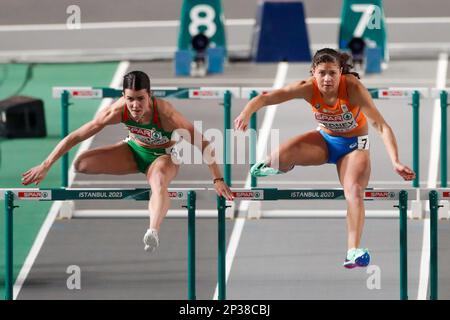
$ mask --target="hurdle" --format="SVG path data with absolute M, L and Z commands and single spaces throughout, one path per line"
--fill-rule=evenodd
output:
M 230 131 L 232 127 L 231 122 L 231 102 L 232 98 L 243 99 L 251 99 L 260 94 L 274 90 L 272 87 L 156 87 L 151 90 L 153 96 L 158 98 L 175 99 L 223 99 L 222 103 L 224 110 L 224 179 L 227 184 L 231 186 L 231 161 L 230 156 L 231 152 Z M 372 98 L 381 100 L 392 99 L 406 100 L 411 98 L 411 103 L 413 115 L 412 132 L 413 143 L 412 147 L 413 169 L 416 173 L 416 177 L 413 181 L 413 187 L 418 188 L 420 179 L 419 171 L 419 137 L 420 133 L 419 120 L 420 99 L 430 97 L 430 88 L 422 87 L 413 88 L 401 87 L 392 87 L 390 88 L 367 88 Z M 122 96 L 122 90 L 118 89 L 103 87 L 52 87 L 52 95 L 55 99 L 59 98 L 61 105 L 61 137 L 63 138 L 69 134 L 68 130 L 70 98 L 77 99 L 92 99 L 117 98 Z M 250 166 L 256 162 L 256 141 L 257 119 L 255 113 L 252 117 L 250 123 L 250 129 L 252 129 L 250 136 Z M 62 187 L 68 187 L 68 154 L 62 155 Z M 251 187 L 257 187 L 257 179 L 252 177 L 251 183 Z M 441 138 L 441 149 L 444 148 L 443 143 Z M 438 89 L 432 89 L 433 94 Z M 444 101 L 442 97 L 440 101 Z
M 81 189 L 77 188 L 55 189 L 34 189 L 28 188 L 12 189 L 0 189 L 0 200 L 5 200 L 5 300 L 13 300 L 13 214 L 15 207 L 15 201 L 23 200 L 46 201 L 79 200 L 148 200 L 151 194 L 151 189 Z M 400 279 L 400 300 L 408 300 L 408 264 L 407 223 L 407 205 L 409 200 L 418 200 L 416 189 L 387 189 L 375 188 L 364 190 L 364 201 L 391 201 L 399 203 L 392 206 L 399 209 Z M 250 201 L 314 200 L 345 200 L 344 190 L 339 188 L 333 189 L 312 189 L 242 188 L 232 188 L 234 198 Z M 187 262 L 188 284 L 188 300 L 196 300 L 196 285 L 195 218 L 197 194 L 203 195 L 214 190 L 213 188 L 180 188 L 178 189 L 169 189 L 169 197 L 174 200 L 180 200 L 187 201 L 187 206 L 182 206 L 188 210 L 188 255 Z M 438 217 L 439 199 L 450 200 L 450 189 L 424 190 L 418 195 L 422 200 L 429 199 L 430 203 L 430 300 L 438 300 Z M 224 197 L 217 197 L 218 221 L 218 300 L 226 300 L 226 254 L 225 211 L 227 207 Z
M 399 209 L 399 221 L 400 235 L 399 239 L 400 247 L 400 300 L 408 300 L 408 285 L 407 281 L 408 277 L 407 256 L 407 204 L 408 200 L 417 200 L 417 194 L 415 189 L 387 189 L 376 188 L 365 190 L 364 197 L 364 201 L 396 201 L 399 203 L 393 206 Z M 293 200 L 345 200 L 344 190 L 339 188 L 333 189 L 288 189 L 266 188 L 258 188 L 244 189 L 232 188 L 233 196 L 237 199 L 241 199 L 251 201 L 270 201 Z M 218 300 L 226 300 L 226 259 L 225 254 L 226 250 L 225 227 L 225 213 L 226 207 L 224 198 L 218 199 L 218 207 L 219 239 L 218 244 L 219 248 L 218 267 Z
M 273 90 L 273 88 L 249 88 L 245 87 L 228 88 L 202 88 L 154 88 L 153 93 L 155 97 L 184 99 L 191 98 L 223 98 L 224 111 L 225 147 L 224 158 L 225 167 L 224 174 L 225 180 L 231 187 L 231 171 L 229 155 L 229 129 L 231 129 L 231 96 L 243 99 L 251 99 L 259 94 Z M 406 252 L 406 218 L 404 222 L 402 216 L 406 216 L 407 200 L 420 200 L 425 198 L 417 195 L 417 189 L 400 190 L 394 189 L 366 189 L 365 200 L 384 200 L 399 201 L 398 207 L 400 212 L 400 239 L 401 247 L 405 249 L 400 251 L 401 258 L 400 268 L 401 272 L 400 299 L 407 299 L 407 276 L 403 276 L 407 273 Z M 368 88 L 373 99 L 410 99 L 413 111 L 413 168 L 416 173 L 416 178 L 413 182 L 413 187 L 419 188 L 419 117 L 420 99 L 429 97 L 430 90 L 426 88 Z M 284 190 L 285 192 L 278 193 L 279 189 L 255 189 L 257 185 L 257 179 L 252 177 L 251 189 L 236 191 L 235 197 L 247 200 L 263 201 L 268 200 L 311 200 L 315 199 L 326 200 L 344 200 L 342 189 L 340 196 L 329 198 L 324 194 L 324 199 L 320 196 L 310 198 L 287 197 L 287 193 L 293 190 Z M 219 299 L 224 300 L 226 296 L 225 265 L 225 211 L 227 207 L 223 198 L 217 198 L 219 233 L 219 271 Z M 54 97 L 61 97 L 62 101 L 69 103 L 69 97 L 86 98 L 91 94 L 93 98 L 119 97 L 123 93 L 119 90 L 107 88 L 97 89 L 85 86 L 86 93 L 79 88 L 58 87 L 53 89 Z M 250 166 L 256 162 L 256 112 L 251 119 L 250 127 L 254 130 L 254 139 L 251 134 Z M 269 195 L 267 199 L 263 198 L 254 199 L 248 195 L 259 190 L 270 190 L 264 193 Z M 328 189 L 322 190 L 308 189 L 296 189 L 300 192 L 321 192 L 339 193 L 339 189 Z M 393 196 L 371 198 L 367 196 L 367 192 L 386 192 Z M 199 90 L 203 93 L 197 92 L 196 96 L 190 94 L 191 90 Z M 406 191 L 406 200 L 402 200 L 401 192 Z M 67 174 L 68 170 L 63 170 L 63 175 Z M 443 142 L 441 138 L 441 148 L 443 148 Z M 443 99 L 441 94 L 441 107 Z M 102 90 L 101 93 L 94 90 Z
M 231 128 L 231 101 L 232 97 L 240 98 L 240 87 L 156 87 L 151 89 L 153 97 L 169 99 L 222 99 L 224 111 L 224 124 L 225 134 L 224 143 L 226 150 L 230 150 L 229 139 L 229 131 Z M 77 99 L 91 99 L 118 98 L 122 96 L 122 90 L 118 89 L 102 87 L 52 87 L 52 94 L 53 98 L 60 99 L 61 109 L 61 138 L 65 138 L 69 133 L 68 127 L 69 121 L 69 106 L 74 104 L 70 102 L 70 98 Z M 61 187 L 68 187 L 69 181 L 68 177 L 69 165 L 69 158 L 67 152 L 61 159 L 62 163 L 61 172 L 62 176 Z M 229 152 L 224 152 L 224 179 L 227 184 L 231 186 L 231 165 L 229 159 Z
M 5 300 L 13 300 L 13 210 L 17 208 L 14 204 L 16 200 L 52 201 L 75 200 L 148 200 L 151 194 L 150 189 L 80 189 L 76 188 L 56 189 L 39 189 L 24 188 L 20 189 L 0 189 L 0 200 L 5 200 Z M 363 198 L 367 201 L 376 201 L 381 200 L 398 201 L 400 224 L 400 299 L 407 299 L 407 201 L 415 199 L 416 195 L 415 190 L 381 189 L 367 189 Z M 340 189 L 278 189 L 274 188 L 254 189 L 238 189 L 232 188 L 233 196 L 238 199 L 258 201 L 297 200 L 345 200 L 344 191 Z M 188 220 L 188 300 L 195 300 L 195 222 L 196 194 L 215 190 L 210 188 L 203 188 L 183 189 L 169 189 L 170 198 L 176 200 L 187 200 Z M 219 291 L 218 300 L 226 300 L 226 246 L 225 223 L 225 199 L 217 196 L 218 208 L 218 283 Z
M 151 193 L 151 189 L 79 189 L 75 188 L 57 189 L 39 189 L 24 188 L 20 189 L 0 189 L 0 200 L 4 200 L 5 204 L 5 226 L 4 230 L 5 238 L 5 300 L 13 300 L 13 215 L 15 207 L 15 201 L 22 200 L 47 201 L 78 200 L 149 200 Z M 169 189 L 169 197 L 174 200 L 187 202 L 182 207 L 186 208 L 188 213 L 188 256 L 187 271 L 188 275 L 187 294 L 187 300 L 196 300 L 196 284 L 195 219 L 197 192 L 206 191 L 206 188 L 179 188 L 177 189 Z
M 419 138 L 420 133 L 419 120 L 420 99 L 430 97 L 430 89 L 425 87 L 409 88 L 391 87 L 393 88 L 368 88 L 368 90 L 371 95 L 372 99 L 378 99 L 382 100 L 391 99 L 398 99 L 403 100 L 411 99 L 412 113 L 413 111 L 412 130 L 413 143 L 412 147 L 413 169 L 416 173 L 416 177 L 413 181 L 412 186 L 418 189 L 419 185 Z M 241 89 L 241 98 L 246 98 L 250 100 L 260 94 L 273 91 L 273 88 L 267 87 L 249 87 Z M 250 143 L 250 154 L 252 155 L 256 154 L 256 143 Z M 256 132 L 257 129 L 256 124 L 256 116 L 249 127 Z M 252 182 L 252 187 L 256 187 L 257 185 L 256 177 Z
M 448 153 L 447 148 L 447 131 L 448 133 L 447 126 L 447 109 L 449 104 L 448 101 L 448 96 L 450 93 L 450 88 L 440 89 L 432 89 L 432 94 L 433 98 L 440 98 L 441 121 L 440 144 L 440 161 L 441 183 L 441 188 L 447 188 L 448 184 L 447 179 L 448 178 L 447 174 L 448 170 L 447 166 L 447 157 Z

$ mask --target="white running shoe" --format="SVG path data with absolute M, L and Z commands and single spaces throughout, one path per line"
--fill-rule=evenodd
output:
M 147 230 L 144 236 L 143 241 L 145 245 L 145 250 L 150 252 L 151 253 L 155 251 L 158 248 L 159 244 L 159 239 L 157 230 L 153 229 L 147 229 Z

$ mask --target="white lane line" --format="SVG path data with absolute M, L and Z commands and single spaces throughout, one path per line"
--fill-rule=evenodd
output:
M 92 210 L 89 209 L 85 210 L 75 210 L 71 218 L 75 219 L 76 218 L 90 219 L 97 218 L 127 218 L 125 219 L 134 218 L 148 218 L 150 212 L 146 209 L 119 209 L 115 210 L 105 209 L 98 209 Z M 218 213 L 217 209 L 196 209 L 195 214 L 197 218 L 216 218 L 217 220 Z M 186 209 L 170 209 L 165 218 L 187 218 L 188 214 Z
M 441 128 L 440 121 L 440 103 L 439 99 L 435 99 L 433 111 L 432 130 L 430 148 L 430 156 L 427 188 L 436 188 L 438 176 L 439 156 L 439 143 L 432 143 L 439 141 Z M 420 300 L 426 300 L 427 296 L 429 275 L 430 245 L 430 231 L 429 233 L 430 223 L 429 218 L 424 220 L 423 230 L 423 234 L 421 258 L 417 299 Z M 440 53 L 437 67 L 436 88 L 445 88 L 446 82 L 446 77 L 448 65 L 448 53 Z
M 428 177 L 428 182 L 427 184 L 429 188 L 435 188 L 438 177 L 439 158 L 440 152 L 440 145 L 438 142 L 440 139 L 441 122 L 440 103 L 440 99 L 438 98 L 434 100 L 432 130 L 430 148 L 430 157 Z M 442 53 L 439 55 L 439 59 L 437 67 L 436 89 L 444 89 L 446 84 L 446 76 L 448 64 L 448 53 Z
M 260 131 L 257 143 L 257 160 L 262 159 L 265 155 L 271 129 L 278 105 L 266 106 L 266 111 Z M 245 223 L 245 219 L 237 220 L 234 225 L 228 246 L 226 256 L 226 278 L 225 283 L 227 283 L 240 237 Z M 281 88 L 284 84 L 286 79 L 289 66 L 287 62 L 279 62 L 277 72 L 274 83 L 273 88 Z M 248 210 L 249 206 L 249 201 L 241 201 L 238 211 L 240 212 Z M 251 177 L 248 172 L 246 180 L 245 188 L 250 188 L 251 184 Z M 218 285 L 217 283 L 213 299 L 214 300 L 218 300 Z
M 429 252 L 430 248 L 430 230 L 429 232 L 430 225 L 430 221 L 428 217 L 424 219 L 423 227 L 422 248 L 420 264 L 419 275 L 419 280 L 418 289 L 417 300 L 427 300 L 428 285 L 429 277 L 429 266 L 430 256 Z
M 221 86 L 226 85 L 235 86 L 238 84 L 243 87 L 259 84 L 263 87 L 270 87 L 271 85 L 266 78 L 221 78 L 215 79 L 208 79 L 208 86 L 213 84 Z M 165 86 L 170 84 L 179 85 L 185 85 L 186 83 L 193 84 L 197 84 L 202 87 L 205 83 L 205 80 L 200 78 L 189 79 L 181 78 L 156 78 L 151 80 L 154 86 Z M 390 78 L 388 83 L 393 83 L 397 85 L 404 84 L 412 87 L 416 87 L 420 84 L 431 87 L 435 85 L 435 78 L 416 78 L 412 79 L 408 78 Z M 385 78 L 381 77 L 375 78 L 365 79 L 362 80 L 363 84 L 371 85 L 375 84 L 384 87 L 386 86 Z M 286 83 L 297 81 L 297 78 L 287 78 Z
M 386 17 L 386 24 L 446 24 L 450 23 L 450 17 Z M 313 24 L 340 24 L 341 20 L 340 18 L 306 18 L 306 23 Z
M 272 218 L 281 219 L 289 218 L 316 219 L 324 218 L 328 219 L 333 218 L 340 218 L 345 219 L 347 214 L 345 209 L 341 210 L 302 210 L 278 209 L 276 210 L 265 210 L 260 217 L 262 219 Z M 73 211 L 72 219 L 79 218 L 87 219 L 98 218 L 148 218 L 148 210 L 144 209 L 134 209 L 130 210 L 126 209 L 115 210 L 107 209 L 98 209 L 92 210 L 90 209 Z M 398 219 L 399 215 L 398 210 L 366 210 L 365 218 L 393 218 Z M 233 245 L 233 248 L 229 247 L 226 255 L 234 257 L 239 239 L 235 237 L 239 237 L 242 231 L 243 223 L 238 221 L 246 217 L 238 217 L 236 220 L 237 225 L 235 225 L 236 231 L 232 233 L 232 238 L 229 245 Z M 217 218 L 218 214 L 217 209 L 201 209 L 196 211 L 196 218 Z M 166 218 L 186 218 L 188 215 L 186 210 L 172 209 L 167 214 Z M 231 216 L 226 219 L 232 219 Z
M 84 22 L 80 23 L 80 28 L 75 30 L 109 29 L 119 29 L 142 28 L 177 28 L 180 24 L 179 20 L 161 20 L 159 21 L 124 21 L 102 22 Z M 16 24 L 18 25 L 0 25 L 0 32 L 25 31 L 65 31 L 65 30 L 73 32 L 74 29 L 69 29 L 67 24 L 28 24 L 22 25 Z M 224 22 L 226 26 L 251 26 L 255 23 L 255 19 L 228 19 Z
M 45 220 L 40 229 L 40 230 L 26 259 L 22 266 L 13 288 L 13 299 L 17 299 L 17 297 L 33 265 L 49 231 L 55 219 L 59 212 L 61 205 L 61 201 L 57 201 L 53 203 L 53 204 Z
M 55 219 L 58 214 L 61 207 L 62 203 L 61 201 L 55 201 L 51 207 L 48 215 L 40 229 L 40 230 L 26 259 L 21 269 L 14 285 L 13 292 L 13 298 L 16 299 L 39 253 L 49 231 Z M 118 67 L 115 73 L 113 80 L 110 85 L 110 87 L 117 87 L 122 79 L 124 73 L 128 67 L 129 63 L 127 62 L 121 62 Z M 71 180 L 68 181 L 73 181 L 73 175 Z
M 323 210 L 319 209 L 297 210 L 299 209 L 291 210 L 282 210 L 276 210 L 264 210 L 262 213 L 260 218 L 277 218 L 275 219 L 289 218 L 318 219 L 323 218 L 330 219 L 334 218 L 338 218 L 347 219 L 347 209 L 337 210 Z M 399 211 L 387 209 L 388 210 L 365 210 L 365 218 L 387 219 L 392 218 L 399 219 Z M 408 209 L 408 214 L 410 211 Z
M 69 29 L 67 24 L 46 24 L 4 25 L 0 25 L 0 32 L 23 31 L 50 31 L 54 30 L 58 31 L 65 30 L 72 32 L 76 30 L 104 29 L 133 28 L 174 28 L 179 27 L 179 20 L 161 20 L 159 21 L 124 21 L 102 22 L 82 22 L 80 25 L 80 29 L 74 29 Z M 410 17 L 406 18 L 402 17 L 389 17 L 385 19 L 387 24 L 446 24 L 450 23 L 450 17 Z M 306 24 L 313 24 L 321 25 L 331 24 L 340 24 L 340 18 L 306 18 Z M 225 26 L 253 26 L 255 23 L 255 19 L 250 18 L 248 19 L 225 19 Z
M 422 41 L 420 42 L 391 42 L 387 44 L 389 50 L 398 50 L 405 49 L 403 50 L 411 49 L 409 50 L 416 49 L 433 49 L 438 48 L 442 50 L 446 50 L 450 47 L 450 42 L 434 42 Z M 336 46 L 336 42 L 329 42 L 327 43 L 312 43 L 311 48 L 315 50 L 316 49 L 327 47 L 332 47 Z M 414 52 L 410 52 L 410 56 L 414 56 Z
M 119 65 L 115 73 L 110 85 L 111 88 L 118 88 L 122 82 L 123 77 L 128 69 L 130 64 L 129 61 L 122 61 Z M 90 137 L 90 138 L 82 142 L 77 151 L 75 158 L 79 156 L 83 152 L 89 149 L 93 141 L 94 137 Z M 103 99 L 94 117 L 99 114 L 99 112 L 108 106 L 112 103 L 113 99 L 109 98 L 105 98 L 107 99 Z M 69 172 L 69 187 L 71 186 L 74 180 L 75 176 L 75 172 L 73 163 L 72 162 Z

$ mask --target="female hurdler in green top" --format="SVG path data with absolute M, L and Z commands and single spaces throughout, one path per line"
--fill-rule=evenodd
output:
M 29 170 L 23 174 L 22 183 L 26 185 L 33 183 L 38 184 L 44 179 L 51 166 L 63 155 L 76 145 L 96 134 L 108 125 L 123 123 L 128 127 L 129 135 L 125 140 L 112 145 L 96 148 L 82 153 L 74 162 L 74 167 L 77 172 L 89 174 L 111 174 L 120 175 L 141 172 L 145 174 L 152 191 L 149 203 L 150 219 L 150 225 L 146 232 L 143 240 L 146 250 L 153 252 L 159 245 L 158 232 L 161 224 L 169 209 L 169 201 L 168 188 L 170 183 L 175 177 L 179 168 L 179 164 L 173 156 L 175 142 L 171 138 L 173 130 L 181 129 L 188 133 L 182 136 L 194 145 L 194 126 L 167 101 L 152 97 L 150 91 L 150 80 L 144 72 L 134 71 L 124 76 L 123 87 L 123 96 L 111 105 L 103 110 L 92 120 L 70 134 L 61 141 L 41 164 Z M 223 180 L 221 172 L 211 152 L 208 164 L 217 194 L 229 200 L 233 199 L 231 191 Z M 208 150 L 212 150 L 209 141 L 205 140 L 200 133 L 195 133 L 202 137 L 200 147 L 203 151 L 209 146 Z

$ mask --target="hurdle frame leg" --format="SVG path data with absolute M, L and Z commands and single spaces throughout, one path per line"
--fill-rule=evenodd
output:
M 448 95 L 446 90 L 442 90 L 440 94 L 441 119 L 441 123 L 440 146 L 440 157 L 441 155 L 440 162 L 441 166 L 440 170 L 441 174 L 441 188 L 447 188 L 447 115 L 448 99 Z
M 226 205 L 225 198 L 217 196 L 218 222 L 218 300 L 226 300 L 226 227 L 225 223 Z
M 232 186 L 232 178 L 231 155 L 231 138 L 230 140 L 231 132 L 231 109 L 232 97 L 231 92 L 227 90 L 224 95 L 223 101 L 224 119 L 224 155 L 223 153 L 224 161 L 224 180 L 226 184 L 230 187 Z
M 406 190 L 401 190 L 399 196 L 399 204 L 394 207 L 399 207 L 399 223 L 400 233 L 399 231 L 400 239 L 400 300 L 408 300 L 408 272 L 407 249 L 407 210 L 408 194 Z
M 64 139 L 69 133 L 68 125 L 69 119 L 69 108 L 70 104 L 69 99 L 69 91 L 64 90 L 61 95 L 61 139 Z M 61 179 L 62 179 L 61 184 L 62 187 L 68 187 L 68 179 L 69 161 L 69 157 L 68 152 L 62 156 Z
M 437 191 L 433 190 L 429 192 L 430 216 L 430 259 L 429 263 L 430 273 L 430 300 L 438 300 L 438 250 L 437 252 L 438 244 L 438 219 L 439 199 Z
M 250 119 L 250 132 L 249 151 L 250 169 L 256 162 L 256 156 L 257 134 L 257 112 L 253 113 Z M 251 187 L 253 188 L 257 187 L 257 178 L 253 176 L 251 176 Z M 254 98 L 259 94 L 257 92 L 253 90 L 250 95 L 249 100 L 250 100 Z
M 14 204 L 14 194 L 10 191 L 5 191 L 5 227 L 4 228 L 5 240 L 5 300 L 13 300 L 13 212 L 15 207 Z
M 413 130 L 412 134 L 413 138 L 413 144 L 412 148 L 413 158 L 413 169 L 416 174 L 416 176 L 412 184 L 416 188 L 420 187 L 420 165 L 419 161 L 420 161 L 419 157 L 420 141 L 420 124 L 419 119 L 420 99 L 420 95 L 419 91 L 415 90 L 412 95 L 412 104 L 411 102 L 413 113 Z
M 188 191 L 188 200 L 187 204 L 188 214 L 188 300 L 196 300 L 196 240 L 195 236 L 196 231 L 195 227 L 196 213 L 196 191 Z

